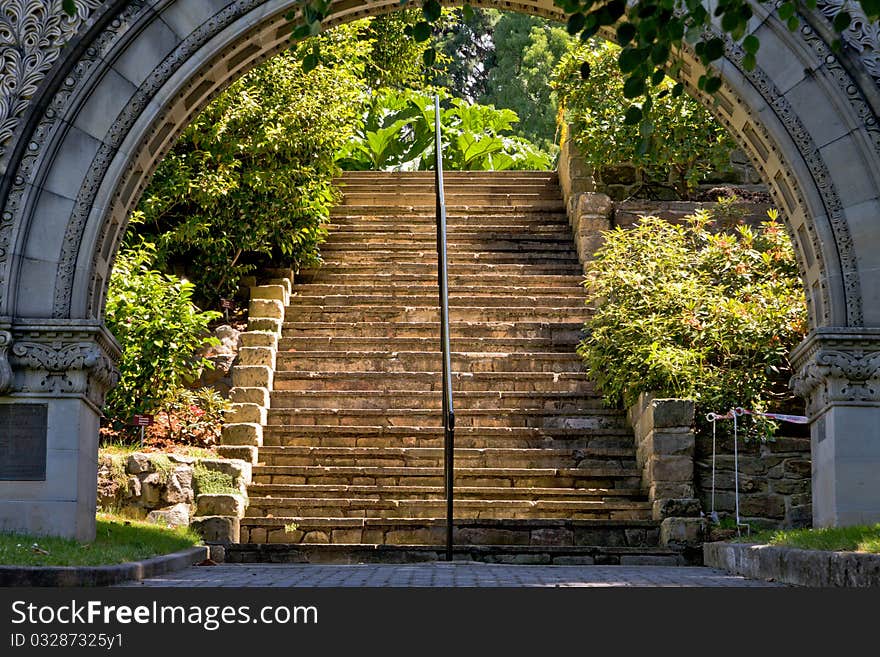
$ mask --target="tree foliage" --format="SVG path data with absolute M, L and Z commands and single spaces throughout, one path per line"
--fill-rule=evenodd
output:
M 106 307 L 106 324 L 122 345 L 122 355 L 119 365 L 121 376 L 119 384 L 109 393 L 105 407 L 105 414 L 119 425 L 128 422 L 133 414 L 151 411 L 177 397 L 179 389 L 197 379 L 199 370 L 211 364 L 199 355 L 200 348 L 217 340 L 208 337 L 208 325 L 221 315 L 212 311 L 202 312 L 192 302 L 194 285 L 153 269 L 156 252 L 154 245 L 146 242 L 125 250 L 117 257 L 111 279 Z
M 350 137 L 362 106 L 365 60 L 370 51 L 371 40 L 358 38 L 358 26 L 344 26 L 321 37 L 325 58 L 334 57 L 333 66 L 320 66 L 308 73 L 304 70 L 301 53 L 283 53 L 245 75 L 215 100 L 191 123 L 159 167 L 134 216 L 135 232 L 157 243 L 157 266 L 168 271 L 181 262 L 208 301 L 234 292 L 239 278 L 259 264 L 277 261 L 301 266 L 315 260 L 319 243 L 325 238 L 325 225 L 334 197 L 332 182 L 336 152 Z
M 515 111 L 520 120 L 518 133 L 546 150 L 551 150 L 556 141 L 557 118 L 555 94 L 550 84 L 553 72 L 560 60 L 575 43 L 563 27 L 542 19 L 512 12 L 502 14 L 493 31 L 495 46 L 495 65 L 489 70 L 485 93 L 478 99 L 481 103 Z
M 355 137 L 341 150 L 339 162 L 343 168 L 351 170 L 408 170 L 433 168 L 434 158 L 434 100 L 431 94 L 416 91 L 383 89 L 375 93 Z M 444 162 L 444 168 L 451 170 L 543 170 L 552 167 L 551 156 L 524 139 L 510 134 L 518 119 L 514 111 L 471 103 L 440 92 L 444 101 L 440 115 Z
M 564 56 L 555 74 L 554 82 L 567 118 L 573 128 L 573 138 L 588 163 L 596 168 L 630 162 L 641 170 L 645 179 L 656 183 L 669 180 L 671 172 L 680 196 L 685 197 L 707 173 L 729 167 L 730 152 L 736 146 L 727 132 L 700 103 L 688 96 L 668 93 L 658 98 L 644 114 L 640 125 L 629 124 L 625 119 L 627 110 L 626 83 L 617 66 L 621 48 L 608 42 L 595 40 L 582 45 Z M 669 77 L 658 83 L 658 89 L 669 91 L 676 85 Z M 591 68 L 589 79 L 583 80 L 579 69 L 585 64 Z
M 654 217 L 644 217 L 632 230 L 616 229 L 605 234 L 605 241 L 590 266 L 585 284 L 596 310 L 585 326 L 587 335 L 578 349 L 608 403 L 632 405 L 641 391 L 695 399 L 702 418 L 707 412 L 723 412 L 736 405 L 764 411 L 772 404 L 774 410 L 793 399 L 786 385 L 791 368 L 786 356 L 807 332 L 804 296 L 789 239 L 772 211 L 770 220 L 755 229 L 742 225 L 723 231 L 712 230 L 711 215 L 702 210 L 679 225 Z

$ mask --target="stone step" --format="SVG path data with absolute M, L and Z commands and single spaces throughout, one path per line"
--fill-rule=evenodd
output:
M 404 339 L 414 338 L 439 339 L 439 323 L 435 321 L 402 323 L 393 321 L 351 322 L 304 322 L 288 321 L 283 324 L 283 338 L 314 337 L 365 337 Z M 583 319 L 573 322 L 539 322 L 533 321 L 503 322 L 458 321 L 450 327 L 451 340 L 482 339 L 543 339 L 550 340 L 554 343 L 575 343 L 583 339 Z
M 447 213 L 447 231 L 450 236 L 460 235 L 483 234 L 487 232 L 506 232 L 539 234 L 543 231 L 565 233 L 571 237 L 571 227 L 564 209 L 525 211 L 514 211 L 501 208 L 484 211 L 474 207 L 460 212 L 454 211 Z M 332 236 L 333 230 L 358 231 L 373 231 L 384 230 L 388 232 L 409 231 L 436 234 L 436 209 L 432 208 L 419 211 L 411 209 L 401 216 L 394 208 L 352 207 L 337 207 L 331 210 L 328 228 Z
M 288 322 L 397 322 L 401 323 L 438 321 L 439 311 L 436 306 L 410 306 L 388 305 L 384 307 L 369 305 L 356 306 L 350 305 L 315 305 L 295 304 L 287 307 L 284 320 Z M 449 305 L 449 321 L 453 325 L 459 322 L 515 322 L 539 319 L 569 323 L 578 322 L 583 323 L 589 312 L 585 306 L 569 307 L 558 307 L 531 305 L 496 307 L 474 307 Z
M 396 408 L 440 409 L 442 405 L 442 395 L 440 391 L 412 391 L 404 388 L 396 390 L 328 390 L 316 389 L 304 391 L 292 391 L 276 390 L 271 393 L 271 408 L 277 409 L 298 407 L 348 409 L 379 409 L 386 410 Z M 561 412 L 576 412 L 588 409 L 606 410 L 601 397 L 577 392 L 458 391 L 454 390 L 454 403 L 457 413 L 470 409 L 550 409 Z
M 619 547 L 587 545 L 567 546 L 537 544 L 533 545 L 456 545 L 452 554 L 455 561 L 479 562 L 495 564 L 570 565 L 625 565 L 681 566 L 689 563 L 684 555 L 671 549 L 654 547 Z M 227 563 L 295 563 L 334 564 L 403 563 L 441 561 L 445 559 L 445 549 L 436 545 L 428 545 L 281 543 L 252 543 L 226 546 L 225 557 Z M 537 542 L 543 542 L 564 534 L 551 529 L 543 533 L 535 532 Z M 265 526 L 253 530 L 254 539 L 267 537 Z M 274 538 L 290 538 L 279 534 L 276 528 Z M 607 535 L 617 537 L 621 534 L 609 530 Z M 339 532 L 336 538 L 345 539 L 347 534 Z M 246 530 L 249 539 L 251 534 L 249 524 Z M 356 531 L 348 536 L 357 536 Z M 499 537 L 508 535 L 494 534 Z
M 543 207 L 546 203 L 558 208 L 563 202 L 558 190 L 548 189 L 520 189 L 503 186 L 494 186 L 499 192 L 483 187 L 474 186 L 469 188 L 451 188 L 444 193 L 446 205 L 457 206 L 502 207 Z M 362 188 L 345 187 L 342 192 L 343 198 L 341 206 L 383 206 L 388 205 L 405 206 L 428 206 L 436 203 L 435 191 L 422 188 L 387 189 L 380 187 L 372 191 Z
M 503 211 L 520 215 L 544 212 L 561 213 L 565 209 L 561 197 L 552 199 L 526 198 L 512 199 L 508 202 L 500 201 L 486 205 L 481 199 L 482 195 L 473 195 L 469 199 L 465 194 L 447 201 L 446 208 L 450 215 L 498 214 Z M 331 217 L 341 214 L 375 215 L 405 217 L 410 214 L 422 216 L 437 211 L 433 195 L 417 196 L 417 202 L 405 202 L 394 204 L 396 194 L 390 193 L 385 195 L 377 195 L 369 202 L 354 202 L 350 199 L 344 204 L 331 211 Z
M 573 247 L 556 253 L 543 249 L 539 251 L 511 250 L 495 250 L 451 249 L 448 253 L 448 264 L 450 268 L 475 264 L 501 265 L 512 264 L 525 267 L 570 262 L 577 257 Z M 329 262 L 347 262 L 353 265 L 360 264 L 383 263 L 387 266 L 397 264 L 436 264 L 437 258 L 436 249 L 427 247 L 422 249 L 379 249 L 355 250 L 342 247 L 338 248 L 326 245 L 321 247 L 322 257 Z
M 486 180 L 450 179 L 449 184 L 444 184 L 444 190 L 446 194 L 454 194 L 464 190 L 482 190 L 492 193 L 506 193 L 512 189 L 521 190 L 527 190 L 550 191 L 556 194 L 560 193 L 559 187 L 555 180 L 535 178 L 520 176 L 516 184 L 512 186 L 510 180 L 492 179 Z M 434 192 L 436 183 L 433 179 L 408 179 L 398 178 L 385 180 L 378 184 L 376 179 L 358 178 L 338 178 L 335 183 L 344 194 L 353 191 L 394 191 L 400 193 L 405 193 L 410 190 Z
M 380 500 L 327 498 L 257 498 L 251 498 L 247 513 L 247 517 L 294 517 L 383 518 L 424 518 L 428 519 L 440 517 L 445 513 L 446 500 L 401 500 L 385 497 Z M 474 499 L 470 500 L 458 500 L 455 505 L 456 518 L 465 519 L 511 519 L 544 518 L 626 520 L 644 520 L 650 517 L 648 502 L 615 501 L 517 500 Z
M 545 428 L 525 427 L 456 427 L 455 446 L 463 448 L 541 448 L 574 450 L 633 449 L 633 437 L 628 428 L 610 427 L 586 429 Z M 415 427 L 369 426 L 357 427 L 333 425 L 315 425 L 311 426 L 268 426 L 264 428 L 263 441 L 264 446 L 347 447 L 426 447 L 441 448 L 444 444 L 444 434 L 440 427 Z
M 397 467 L 420 467 L 441 468 L 444 461 L 444 449 L 431 447 L 353 447 L 263 446 L 259 454 L 260 462 L 268 466 Z M 552 449 L 548 448 L 524 449 L 502 448 L 455 448 L 455 466 L 466 468 L 550 468 L 554 467 L 571 468 L 610 467 L 635 468 L 632 445 L 625 448 Z
M 327 351 L 331 350 L 350 351 L 361 349 L 370 351 L 392 349 L 402 351 L 424 351 L 437 348 L 439 337 L 367 337 L 363 336 L 349 337 L 344 335 L 312 337 L 305 334 L 298 337 L 282 337 L 279 343 L 279 350 L 299 352 L 306 351 Z M 467 348 L 477 351 L 504 352 L 564 351 L 568 353 L 573 352 L 578 340 L 571 336 L 564 340 L 556 340 L 549 338 L 451 338 L 451 349 L 458 351 Z
M 534 294 L 544 289 L 580 287 L 584 279 L 583 275 L 534 275 L 520 271 L 513 282 L 512 277 L 500 274 L 473 274 L 449 275 L 450 290 L 454 285 L 459 288 L 476 287 L 492 288 L 512 286 L 532 290 Z M 342 271 L 333 272 L 326 270 L 305 269 L 297 273 L 297 284 L 312 285 L 340 285 L 350 288 L 360 285 L 366 285 L 364 277 L 359 274 Z M 369 280 L 375 282 L 376 286 L 395 287 L 424 286 L 436 289 L 437 283 L 436 271 L 402 273 L 385 271 L 371 276 Z
M 586 488 L 636 488 L 641 484 L 640 472 L 635 468 L 611 467 L 571 468 L 471 468 L 457 467 L 455 471 L 455 486 L 492 487 L 506 486 L 526 488 L 531 487 Z M 444 483 L 443 469 L 439 467 L 333 466 L 286 466 L 261 464 L 253 467 L 253 481 L 257 483 L 278 484 L 324 484 L 404 486 L 418 485 L 438 486 Z
M 531 223 L 510 221 L 494 223 L 481 222 L 477 225 L 451 227 L 447 225 L 447 234 L 450 241 L 522 239 L 554 239 L 571 241 L 572 235 L 570 226 L 560 218 L 559 222 L 550 222 L 546 220 Z M 352 217 L 351 221 L 336 221 L 328 227 L 331 242 L 346 240 L 356 241 L 381 240 L 436 240 L 436 225 L 428 223 L 380 223 L 372 220 L 358 224 Z
M 437 295 L 437 281 L 424 280 L 419 282 L 402 281 L 395 285 L 384 282 L 376 284 L 354 283 L 350 285 L 341 283 L 313 283 L 292 285 L 292 293 L 298 297 L 305 296 L 347 295 L 354 296 L 389 296 L 400 297 Z M 520 296 L 562 297 L 571 296 L 580 298 L 583 304 L 585 298 L 583 288 L 579 283 L 565 286 L 533 285 L 521 285 L 517 280 L 515 284 L 501 285 L 449 285 L 450 298 L 477 295 L 488 298 L 503 296 L 507 297 Z
M 269 484 L 254 483 L 248 486 L 249 499 L 268 497 L 283 498 L 300 498 L 382 499 L 390 496 L 399 500 L 412 499 L 445 500 L 445 488 L 441 486 L 372 486 Z M 613 501 L 622 498 L 643 498 L 640 489 L 539 488 L 487 487 L 457 487 L 454 494 L 456 500 L 490 499 L 497 500 L 573 500 Z
M 524 293 L 506 296 L 498 294 L 464 294 L 450 289 L 448 296 L 450 306 L 476 308 L 489 308 L 527 305 L 536 308 L 585 308 L 585 299 L 581 291 L 574 289 L 571 293 L 563 295 L 531 295 Z M 415 306 L 431 306 L 437 304 L 437 294 L 398 295 L 351 293 L 342 293 L 310 294 L 311 290 L 298 291 L 290 298 L 292 306 L 374 306 L 382 308 L 394 305 Z
M 518 238 L 508 237 L 497 239 L 475 237 L 471 239 L 460 237 L 447 241 L 447 256 L 452 260 L 464 256 L 481 253 L 514 253 L 521 254 L 526 258 L 536 255 L 542 257 L 566 255 L 576 258 L 576 251 L 570 239 L 564 240 L 554 237 L 548 237 L 544 239 L 529 235 Z M 427 235 L 419 239 L 411 237 L 398 238 L 384 236 L 380 234 L 358 239 L 339 236 L 333 240 L 321 245 L 321 253 L 326 256 L 339 252 L 353 258 L 362 252 L 379 254 L 392 253 L 396 256 L 420 256 L 426 252 L 436 254 L 436 242 L 434 238 Z
M 442 360 L 440 351 L 329 351 L 294 352 L 282 351 L 277 354 L 276 367 L 277 371 L 320 371 L 381 372 L 390 373 L 420 371 L 440 371 Z M 450 354 L 453 371 L 474 373 L 481 372 L 583 372 L 583 365 L 578 354 L 561 352 L 526 352 L 518 353 L 496 352 L 454 352 Z
M 454 524 L 453 540 L 456 545 L 497 546 L 509 549 L 515 547 L 539 546 L 545 550 L 558 547 L 595 546 L 637 549 L 656 548 L 659 541 L 659 523 L 651 520 L 573 520 L 567 519 L 471 520 L 463 519 Z M 445 542 L 446 518 L 421 519 L 325 518 L 278 517 L 274 518 L 242 518 L 242 543 L 319 543 L 406 545 L 427 545 L 442 546 Z
M 505 278 L 509 281 L 516 277 L 524 276 L 541 277 L 558 276 L 583 278 L 581 266 L 575 262 L 560 261 L 555 263 L 540 263 L 536 264 L 475 262 L 459 263 L 450 263 L 448 274 L 451 282 L 462 276 L 471 276 L 484 277 L 487 281 L 492 276 Z M 357 263 L 326 259 L 319 272 L 321 276 L 334 280 L 337 275 L 344 274 L 370 280 L 380 280 L 379 276 L 386 275 L 396 277 L 409 274 L 417 274 L 424 277 L 433 276 L 436 281 L 436 262 L 395 262 L 392 271 L 386 263 Z M 306 275 L 319 273 L 306 271 Z
M 455 411 L 456 428 L 473 427 L 523 427 L 589 429 L 606 428 L 623 428 L 625 419 L 617 410 L 591 409 L 577 412 L 552 409 L 464 409 Z M 389 409 L 335 409 L 302 407 L 293 409 L 268 409 L 268 426 L 288 426 L 293 427 L 319 425 L 360 427 L 378 425 L 407 426 L 414 424 L 425 427 L 442 426 L 442 414 L 434 409 L 411 408 Z

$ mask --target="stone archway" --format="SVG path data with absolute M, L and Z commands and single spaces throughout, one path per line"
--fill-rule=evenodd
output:
M 101 322 L 109 273 L 128 217 L 158 163 L 183 128 L 207 102 L 233 80 L 286 45 L 289 28 L 284 16 L 295 0 L 76 0 L 81 15 L 75 20 L 62 17 L 58 0 L 9 0 L 0 11 L 1 79 L 0 109 L 0 429 L 0 494 L 0 528 L 90 538 L 94 533 L 96 446 L 100 403 L 116 377 L 113 363 L 119 349 Z M 834 0 L 807 16 L 794 34 L 759 4 L 750 28 L 762 41 L 756 70 L 745 72 L 740 48 L 729 41 L 718 67 L 725 84 L 714 99 L 702 98 L 750 156 L 785 213 L 806 288 L 812 334 L 794 353 L 797 392 L 808 398 L 812 422 L 814 469 L 814 522 L 829 525 L 880 520 L 880 242 L 880 128 L 880 69 L 876 34 L 869 26 L 848 32 L 845 52 L 836 55 L 828 46 L 832 33 L 823 12 L 836 12 Z M 333 5 L 328 26 L 398 9 L 398 0 L 341 0 Z M 486 0 L 472 3 L 560 19 L 564 16 L 551 0 Z M 682 78 L 694 96 L 702 66 L 683 46 Z

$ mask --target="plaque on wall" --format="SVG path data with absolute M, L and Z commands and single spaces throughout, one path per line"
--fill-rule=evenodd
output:
M 47 442 L 47 422 L 48 406 L 44 404 L 0 404 L 0 481 L 46 481 Z

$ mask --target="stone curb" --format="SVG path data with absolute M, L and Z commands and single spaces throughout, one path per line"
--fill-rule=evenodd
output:
M 198 546 L 192 548 L 135 562 L 128 562 L 114 565 L 82 567 L 24 566 L 0 566 L 0 587 L 87 587 L 110 586 L 132 580 L 137 581 L 185 568 L 204 560 L 209 557 L 209 548 L 205 546 Z
M 833 552 L 754 544 L 716 542 L 703 544 L 704 564 L 753 579 L 761 579 L 808 587 L 880 587 L 880 555 L 854 552 Z

